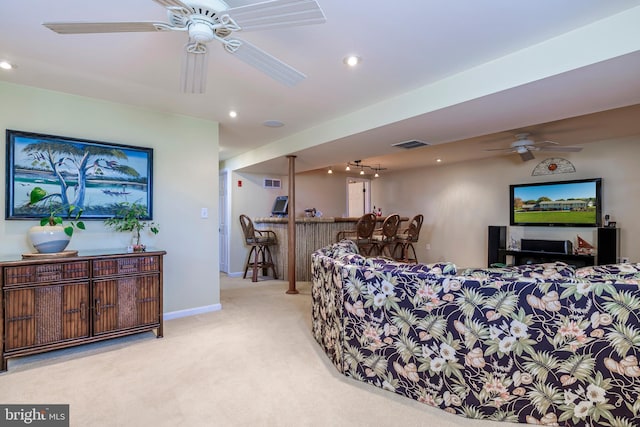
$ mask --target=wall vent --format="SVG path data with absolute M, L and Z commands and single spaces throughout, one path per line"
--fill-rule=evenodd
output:
M 416 140 L 411 140 L 407 141 L 394 144 L 393 143 L 392 146 L 406 149 L 411 149 L 429 145 L 428 143 L 422 141 Z
M 265 178 L 263 182 L 263 188 L 268 189 L 280 189 L 281 187 L 281 179 Z

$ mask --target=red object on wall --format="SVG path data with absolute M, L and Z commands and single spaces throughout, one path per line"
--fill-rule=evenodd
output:
M 242 187 L 242 180 L 238 180 L 237 183 L 238 187 Z

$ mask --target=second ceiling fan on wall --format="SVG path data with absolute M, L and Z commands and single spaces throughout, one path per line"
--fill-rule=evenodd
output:
M 322 23 L 326 21 L 324 14 L 315 0 L 274 0 L 237 7 L 230 7 L 222 0 L 152 0 L 167 9 L 169 22 L 45 22 L 44 26 L 60 34 L 79 34 L 102 33 L 170 31 L 184 32 L 188 33 L 188 41 L 185 45 L 181 79 L 181 90 L 186 93 L 204 93 L 206 84 L 208 43 L 215 40 L 221 44 L 224 50 L 283 84 L 293 86 L 306 78 L 304 74 L 248 42 L 235 37 L 234 33 L 241 31 L 250 31 Z
M 577 152 L 582 150 L 582 147 L 566 146 L 560 146 L 558 142 L 546 140 L 542 141 L 535 141 L 531 139 L 529 133 L 520 133 L 515 135 L 516 140 L 512 142 L 508 148 L 502 148 L 486 149 L 486 151 L 501 151 L 517 153 L 523 161 L 528 161 L 535 158 L 533 152 L 537 151 L 558 152 Z

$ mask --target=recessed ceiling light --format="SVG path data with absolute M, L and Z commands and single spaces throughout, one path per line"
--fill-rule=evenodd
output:
M 232 110 L 229 112 L 229 116 L 232 118 L 236 118 L 237 116 L 237 112 L 233 110 Z
M 284 123 L 278 120 L 268 120 L 264 122 L 263 121 L 263 125 L 267 127 L 277 128 L 280 127 L 284 126 Z
M 354 67 L 359 64 L 362 60 L 361 58 L 355 55 L 352 55 L 345 57 L 343 60 L 344 63 L 350 67 Z
M 9 70 L 15 68 L 12 64 L 7 61 L 0 61 L 0 68 L 7 70 Z
M 437 163 L 441 163 L 442 161 L 442 159 L 441 158 L 437 158 L 436 161 Z

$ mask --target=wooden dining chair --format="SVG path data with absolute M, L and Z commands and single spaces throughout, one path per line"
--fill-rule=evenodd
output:
M 410 263 L 416 263 L 418 262 L 414 244 L 418 242 L 419 236 L 423 221 L 423 214 L 418 214 L 411 219 L 408 226 L 396 235 L 393 253 L 395 260 Z
M 396 241 L 396 234 L 397 234 L 400 222 L 400 214 L 391 214 L 385 218 L 380 228 L 375 229 L 372 238 L 374 245 L 375 255 L 393 257 L 393 251 Z
M 360 254 L 366 255 L 370 255 L 373 250 L 375 245 L 372 239 L 372 236 L 375 229 L 377 218 L 375 214 L 371 213 L 367 213 L 360 217 L 357 222 L 354 230 L 344 230 L 337 233 L 336 240 L 338 242 L 344 239 L 349 239 L 355 242 L 358 247 Z
M 258 282 L 258 271 L 262 269 L 262 275 L 266 276 L 271 268 L 273 272 L 273 279 L 277 279 L 277 274 L 275 265 L 273 261 L 270 246 L 277 245 L 277 236 L 272 230 L 256 230 L 250 218 L 242 213 L 239 218 L 243 232 L 245 243 L 250 249 L 245 266 L 243 278 L 245 279 L 250 266 L 252 269 L 252 282 Z

